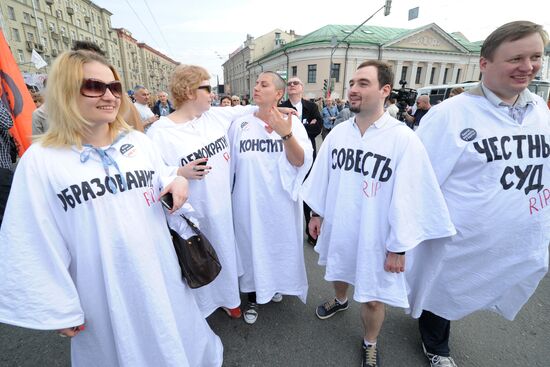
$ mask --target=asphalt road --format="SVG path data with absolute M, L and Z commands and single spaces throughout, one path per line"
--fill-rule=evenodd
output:
M 351 302 L 349 309 L 323 321 L 317 319 L 314 313 L 315 307 L 333 295 L 331 285 L 323 280 L 323 268 L 316 265 L 317 257 L 310 245 L 304 245 L 310 287 L 307 304 L 303 304 L 295 297 L 285 297 L 282 303 L 261 305 L 258 320 L 252 327 L 241 320 L 231 320 L 220 310 L 209 317 L 209 324 L 224 342 L 225 367 L 314 366 L 360 366 L 360 345 L 362 338 L 362 329 L 359 316 L 359 304 Z M 462 367 L 546 367 L 550 366 L 550 276 L 547 275 L 529 302 L 520 313 L 514 322 L 510 322 L 490 312 L 480 312 L 452 324 L 451 347 L 456 362 Z M 69 342 L 52 332 L 34 331 L 0 324 L 0 367 L 70 366 L 70 355 Z M 379 346 L 383 367 L 404 367 L 429 366 L 421 351 L 416 321 L 404 314 L 402 310 L 388 307 L 385 323 L 379 338 Z

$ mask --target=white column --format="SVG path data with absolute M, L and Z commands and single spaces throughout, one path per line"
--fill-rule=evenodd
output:
M 453 64 L 451 80 L 450 79 L 450 84 L 452 84 L 457 83 L 456 79 L 459 68 L 458 64 Z
M 393 88 L 397 89 L 401 88 L 400 87 L 399 83 L 402 71 L 403 63 L 404 62 L 400 60 L 396 62 L 396 68 L 394 76 L 394 84 Z
M 426 65 L 426 69 L 425 73 L 424 84 L 423 86 L 427 86 L 430 85 L 430 79 L 433 66 L 433 63 L 431 62 L 427 62 Z
M 410 77 L 409 87 L 414 88 L 416 84 L 416 75 L 418 66 L 418 62 L 414 61 L 412 64 L 411 70 Z
M 440 66 L 439 74 L 437 80 L 437 85 L 439 85 L 444 84 L 444 80 L 443 82 L 444 77 L 445 69 L 447 65 L 446 63 L 441 63 Z

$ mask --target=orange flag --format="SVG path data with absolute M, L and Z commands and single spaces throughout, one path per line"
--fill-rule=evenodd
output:
M 31 95 L 27 88 L 22 75 L 11 52 L 1 29 L 0 30 L 0 103 L 3 103 L 11 113 L 14 121 L 14 126 L 10 131 L 15 140 L 19 143 L 19 155 L 21 156 L 31 143 L 32 127 L 32 112 L 36 108 Z

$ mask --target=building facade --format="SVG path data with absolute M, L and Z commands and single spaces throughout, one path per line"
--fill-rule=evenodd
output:
M 114 65 L 120 74 L 125 88 L 130 89 L 137 85 L 145 85 L 153 91 L 166 90 L 168 75 L 178 63 L 150 47 L 133 39 L 130 32 L 124 29 L 112 29 L 111 24 L 111 13 L 106 9 L 98 6 L 89 0 L 1 0 L 0 5 L 0 14 L 3 21 L 1 26 L 13 54 L 22 72 L 36 72 L 34 65 L 30 62 L 33 49 L 37 51 L 49 65 L 58 54 L 71 49 L 74 41 L 83 40 L 94 42 L 105 52 L 110 63 Z M 154 84 L 151 86 L 147 85 L 148 81 Z
M 250 90 L 250 84 L 255 82 L 254 78 L 251 82 L 249 68 L 251 61 L 260 58 L 261 56 L 282 48 L 287 44 L 297 39 L 296 33 L 292 30 L 286 32 L 279 29 L 276 29 L 257 38 L 247 35 L 247 39 L 242 45 L 229 55 L 229 59 L 223 64 L 224 74 L 225 93 L 230 94 L 235 94 L 240 96 L 247 97 L 251 95 Z
M 346 98 L 349 79 L 359 64 L 368 59 L 382 60 L 392 64 L 395 75 L 394 89 L 400 88 L 399 80 L 406 81 L 406 87 L 419 88 L 424 86 L 480 80 L 479 57 L 481 42 L 471 42 L 459 33 L 448 33 L 433 23 L 415 29 L 363 26 L 351 33 L 357 27 L 346 25 L 327 25 L 296 40 L 285 44 L 278 48 L 249 59 L 244 73 L 249 82 L 243 94 L 249 94 L 258 75 L 264 70 L 277 71 L 284 70 L 289 77 L 298 76 L 304 83 L 304 98 L 316 98 L 327 94 L 323 89 L 327 82 L 332 88 L 331 95 L 335 98 Z M 227 80 L 232 80 L 231 68 L 227 68 Z M 230 65 L 235 54 L 224 65 Z M 330 69 L 332 55 L 332 72 Z
M 168 84 L 175 67 L 180 64 L 144 43 L 139 43 L 138 46 L 140 49 L 140 58 L 144 64 L 141 69 L 142 73 L 142 77 L 144 81 L 143 85 L 147 86 L 150 90 L 155 92 L 164 91 L 168 93 Z

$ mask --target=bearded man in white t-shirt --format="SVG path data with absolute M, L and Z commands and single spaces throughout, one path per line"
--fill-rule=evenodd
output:
M 379 367 L 381 359 L 377 343 L 385 315 L 385 305 L 405 308 L 409 307 L 405 278 L 405 252 L 414 248 L 424 239 L 450 236 L 455 233 L 441 192 L 424 147 L 414 132 L 384 110 L 384 104 L 390 93 L 393 82 L 393 73 L 389 64 L 376 60 L 361 63 L 350 80 L 348 98 L 354 117 L 335 126 L 323 142 L 309 176 L 303 185 L 302 196 L 314 212 L 309 224 L 309 232 L 318 240 L 314 250 L 319 254 L 319 264 L 326 266 L 325 279 L 333 283 L 335 294 L 334 298 L 316 308 L 316 317 L 325 320 L 348 308 L 347 291 L 350 283 L 354 286 L 353 299 L 361 304 L 361 319 L 364 329 L 362 344 L 362 367 Z

